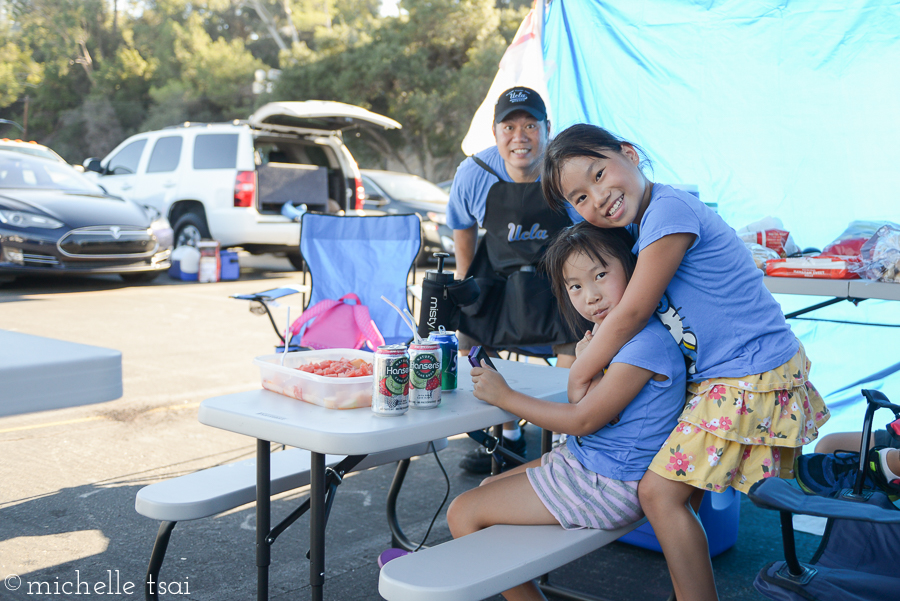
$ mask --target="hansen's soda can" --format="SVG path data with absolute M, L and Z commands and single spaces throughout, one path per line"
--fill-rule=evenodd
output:
M 441 348 L 438 342 L 432 341 L 424 341 L 419 343 L 410 343 L 409 348 L 409 356 L 410 360 L 409 373 L 410 384 L 409 403 L 413 409 L 429 409 L 437 407 L 441 400 L 441 382 L 442 378 L 441 365 Z
M 458 339 L 454 332 L 447 332 L 442 328 L 438 331 L 430 332 L 429 339 L 439 343 L 441 348 L 441 370 L 442 374 L 441 385 L 441 390 L 456 390 L 457 384 Z
M 371 409 L 375 414 L 385 416 L 398 416 L 407 412 L 409 404 L 409 355 L 405 345 L 386 345 L 378 347 L 375 354 L 373 368 L 374 379 Z

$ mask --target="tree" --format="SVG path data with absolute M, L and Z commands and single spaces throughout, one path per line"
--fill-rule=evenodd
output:
M 275 95 L 280 98 L 337 100 L 359 105 L 396 119 L 405 127 L 399 132 L 369 132 L 348 138 L 347 142 L 360 161 L 375 165 L 388 166 L 419 174 L 434 181 L 449 177 L 461 156 L 459 145 L 475 112 L 490 84 L 511 33 L 500 30 L 502 11 L 496 9 L 492 0 L 460 0 L 456 2 L 441 2 L 429 0 L 403 0 L 400 5 L 403 11 L 400 17 L 382 19 L 371 35 L 354 44 L 350 39 L 336 40 L 317 52 L 309 52 L 284 70 Z

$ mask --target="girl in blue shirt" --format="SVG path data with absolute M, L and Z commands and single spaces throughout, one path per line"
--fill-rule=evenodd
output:
M 596 375 L 598 379 L 580 401 L 572 404 L 543 401 L 512 390 L 500 374 L 488 368 L 471 369 L 475 396 L 544 428 L 570 435 L 567 442 L 534 461 L 484 481 L 483 485 L 460 495 L 448 509 L 448 523 L 454 538 L 497 524 L 561 524 L 565 529 L 586 528 L 613 529 L 638 521 L 642 515 L 638 499 L 638 483 L 662 443 L 675 424 L 684 403 L 685 370 L 683 358 L 671 336 L 657 319 L 635 334 Z M 545 261 L 560 308 L 575 332 L 580 328 L 581 318 L 600 325 L 620 302 L 636 260 L 630 250 L 634 240 L 624 229 L 601 230 L 584 223 L 563 230 L 547 251 Z M 506 599 L 544 599 L 535 583 L 527 583 L 504 592 Z
M 693 510 L 698 508 L 704 490 L 722 491 L 730 486 L 746 493 L 755 481 L 774 476 L 793 478 L 793 461 L 801 446 L 816 438 L 818 429 L 829 417 L 823 401 L 808 380 L 809 362 L 765 284 L 743 243 L 720 217 L 691 194 L 648 181 L 641 169 L 641 153 L 637 147 L 596 126 L 583 124 L 570 127 L 548 144 L 541 180 L 545 198 L 558 211 L 570 205 L 589 223 L 600 228 L 628 227 L 636 236 L 637 263 L 631 282 L 614 311 L 594 330 L 592 339 L 569 371 L 569 397 L 573 402 L 583 397 L 597 371 L 656 314 L 679 344 L 688 365 L 688 399 L 678 424 L 655 457 L 640 485 L 640 502 L 665 553 L 678 601 L 713 600 L 717 597 L 705 533 Z

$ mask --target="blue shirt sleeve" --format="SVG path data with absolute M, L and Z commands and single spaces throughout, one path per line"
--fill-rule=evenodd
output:
M 700 219 L 693 207 L 677 194 L 669 193 L 672 189 L 667 186 L 655 186 L 650 205 L 647 209 L 642 219 L 639 232 L 638 249 L 642 250 L 649 245 L 665 236 L 680 233 L 688 233 L 696 236 L 692 248 L 700 239 Z

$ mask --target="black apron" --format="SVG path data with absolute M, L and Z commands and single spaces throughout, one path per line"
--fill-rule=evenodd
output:
M 549 278 L 539 267 L 542 257 L 550 243 L 560 231 L 573 224 L 568 215 L 551 210 L 543 198 L 540 182 L 522 183 L 506 182 L 501 179 L 490 188 L 487 196 L 483 227 L 487 232 L 478 244 L 473 261 L 466 276 L 473 276 L 481 289 L 479 299 L 473 304 L 463 308 L 459 330 L 485 345 L 496 349 L 527 346 L 544 346 L 574 342 L 577 338 L 564 323 L 552 292 Z M 472 157 L 479 166 L 500 179 L 482 160 Z

